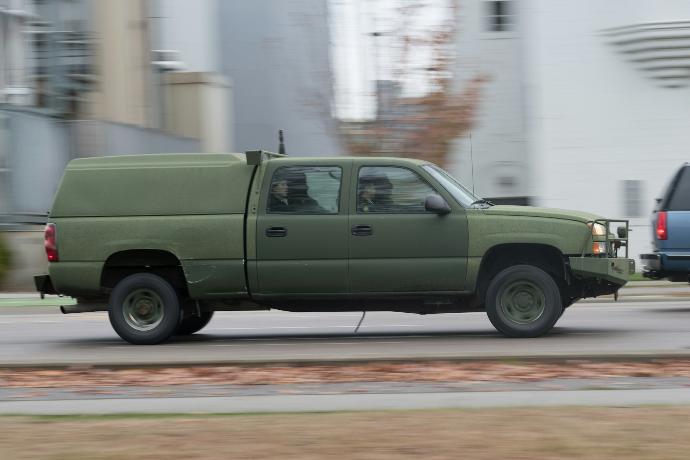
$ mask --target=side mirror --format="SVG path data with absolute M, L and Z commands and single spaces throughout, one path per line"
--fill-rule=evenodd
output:
M 627 238 L 628 236 L 627 230 L 625 226 L 621 226 L 617 227 L 617 234 L 618 238 Z
M 439 195 L 434 194 L 426 197 L 425 202 L 425 209 L 430 212 L 433 212 L 440 215 L 444 215 L 450 213 L 451 209 L 447 202 Z

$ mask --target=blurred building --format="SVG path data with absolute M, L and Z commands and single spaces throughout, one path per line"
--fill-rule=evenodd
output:
M 9 238 L 15 266 L 8 282 L 10 288 L 30 289 L 30 275 L 44 263 L 41 230 L 64 168 L 69 160 L 76 157 L 139 153 L 228 151 L 227 120 L 228 85 L 221 76 L 175 62 L 176 50 L 160 49 L 159 29 L 154 29 L 166 14 L 184 14 L 182 10 L 163 13 L 156 2 L 144 0 L 0 0 L 0 230 L 12 230 L 4 236 Z
M 34 16 L 33 3 L 26 0 L 0 0 L 0 103 L 28 104 L 31 99 L 29 76 L 24 64 L 27 54 L 26 44 L 22 34 L 26 23 Z
M 215 2 L 183 2 L 159 2 L 144 0 L 0 0 L 0 154 L 0 215 L 5 222 L 40 222 L 44 219 L 64 166 L 72 158 L 85 156 L 160 152 L 227 151 L 231 141 L 227 130 L 229 86 L 222 76 L 212 73 L 217 67 L 192 59 L 189 65 L 178 60 L 179 52 L 169 46 L 181 45 L 191 59 L 204 51 L 214 35 L 204 42 L 197 40 L 188 47 L 178 37 L 196 33 L 184 24 L 195 20 L 191 10 L 203 12 L 216 23 Z M 180 28 L 177 36 L 170 28 Z
M 235 135 L 234 149 L 238 151 L 260 148 L 278 150 L 278 129 L 285 130 L 287 153 L 298 155 L 331 155 L 342 153 L 331 111 L 333 97 L 328 16 L 328 0 L 253 0 L 249 1 L 220 1 L 218 17 L 220 24 L 219 42 L 222 73 L 233 82 L 233 119 L 228 125 Z
M 655 199 L 678 166 L 690 158 L 687 152 L 690 86 L 690 3 L 685 0 L 610 0 L 606 1 L 526 0 L 467 0 L 459 3 L 456 79 L 459 87 L 479 71 L 490 78 L 484 89 L 478 119 L 471 135 L 458 141 L 452 170 L 467 183 L 472 183 L 470 157 L 474 160 L 474 182 L 480 196 L 502 197 L 544 206 L 587 210 L 607 216 L 630 219 L 633 226 L 631 253 L 635 256 L 648 250 L 651 241 L 650 216 Z
M 201 139 L 203 152 L 236 151 L 234 139 L 235 126 L 232 116 L 233 101 L 232 80 L 222 74 L 219 31 L 223 24 L 219 16 L 219 0 L 198 0 L 191 2 L 184 0 L 149 0 L 151 45 L 153 50 L 155 71 L 153 76 L 161 90 L 159 95 L 158 116 L 159 123 L 168 131 Z
M 295 154 L 335 154 L 340 152 L 330 111 L 332 97 L 327 0 L 227 2 L 213 0 L 0 0 L 0 229 L 10 229 L 17 266 L 9 285 L 23 279 L 24 284 L 42 261 L 40 224 L 44 222 L 64 167 L 70 159 L 83 156 L 167 152 L 212 152 L 278 148 L 278 129 L 285 130 L 288 152 Z
M 484 75 L 489 78 L 482 88 L 479 108 L 474 126 L 470 133 L 457 141 L 450 170 L 465 183 L 473 185 L 477 194 L 505 204 L 531 204 L 530 159 L 528 155 L 525 86 L 525 42 L 519 32 L 516 16 L 517 1 L 500 1 L 470 0 L 460 2 L 457 31 L 455 66 L 453 72 L 457 91 L 462 91 L 466 84 L 478 75 Z
M 203 0 L 154 0 L 150 2 L 152 10 L 151 24 L 153 48 L 161 59 L 177 70 L 185 70 L 188 75 L 170 72 L 162 80 L 173 93 L 164 103 L 167 126 L 178 127 L 181 122 L 187 128 L 180 131 L 185 133 L 197 123 L 200 130 L 215 122 L 219 127 L 215 133 L 224 133 L 230 150 L 242 151 L 260 148 L 276 151 L 278 147 L 278 129 L 284 129 L 288 153 L 303 155 L 328 155 L 341 153 L 331 113 L 331 104 L 333 100 L 328 15 L 328 0 L 267 0 L 237 1 Z M 190 95 L 200 90 L 204 90 L 207 103 L 225 105 L 228 113 L 206 119 L 196 116 L 188 102 Z M 202 76 L 194 83 L 194 72 L 213 73 L 212 79 Z M 230 88 L 222 94 L 216 90 L 221 87 Z

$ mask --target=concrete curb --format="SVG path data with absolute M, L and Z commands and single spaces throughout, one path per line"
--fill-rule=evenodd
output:
M 407 393 L 341 394 L 273 395 L 255 396 L 171 398 L 127 398 L 39 401 L 0 401 L 0 415 L 135 414 L 169 414 L 192 413 L 214 414 L 251 413 L 296 413 L 301 412 L 399 410 L 506 407 L 600 406 L 628 407 L 646 405 L 690 405 L 690 388 L 672 388 L 668 389 L 624 390 L 524 391 L 486 392 Z

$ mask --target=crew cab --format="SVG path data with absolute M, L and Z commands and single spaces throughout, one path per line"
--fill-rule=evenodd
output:
M 217 310 L 281 309 L 291 311 L 362 311 L 385 310 L 425 314 L 484 310 L 497 330 L 509 337 L 535 337 L 548 333 L 567 307 L 581 298 L 616 293 L 634 271 L 634 262 L 627 257 L 627 221 L 612 221 L 588 213 L 524 206 L 497 206 L 476 196 L 434 163 L 410 159 L 370 157 L 291 157 L 252 150 L 243 154 L 165 154 L 76 159 L 69 163 L 56 195 L 44 236 L 50 272 L 34 277 L 39 293 L 76 297 L 77 305 L 60 307 L 64 313 L 107 310 L 112 327 L 125 340 L 134 344 L 159 344 L 174 335 L 194 333 L 205 326 Z

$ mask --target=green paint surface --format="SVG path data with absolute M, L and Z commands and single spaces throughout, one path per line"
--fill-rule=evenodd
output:
M 240 154 L 171 154 L 78 159 L 68 165 L 49 218 L 56 226 L 60 262 L 50 264 L 50 274 L 57 290 L 65 294 L 104 294 L 100 284 L 103 267 L 110 256 L 127 250 L 156 250 L 172 254 L 180 263 L 192 299 L 238 299 L 253 295 L 276 298 L 299 295 L 351 296 L 361 294 L 467 293 L 474 291 L 484 255 L 492 249 L 510 243 L 553 247 L 568 260 L 579 278 L 601 278 L 623 285 L 629 277 L 628 260 L 591 257 L 592 235 L 586 223 L 602 218 L 586 212 L 520 206 L 464 207 L 422 167 L 425 162 L 398 158 L 360 158 L 346 157 L 306 158 L 292 157 L 266 160 L 258 166 L 249 166 Z M 443 216 L 427 212 L 391 214 L 364 214 L 357 209 L 359 169 L 376 166 L 409 169 L 447 202 L 451 211 Z M 340 185 L 336 212 L 319 215 L 270 214 L 266 212 L 272 174 L 279 168 L 319 166 L 338 170 Z M 371 226 L 371 235 L 353 235 L 353 226 Z M 288 230 L 284 237 L 267 236 L 267 230 L 278 227 Z

